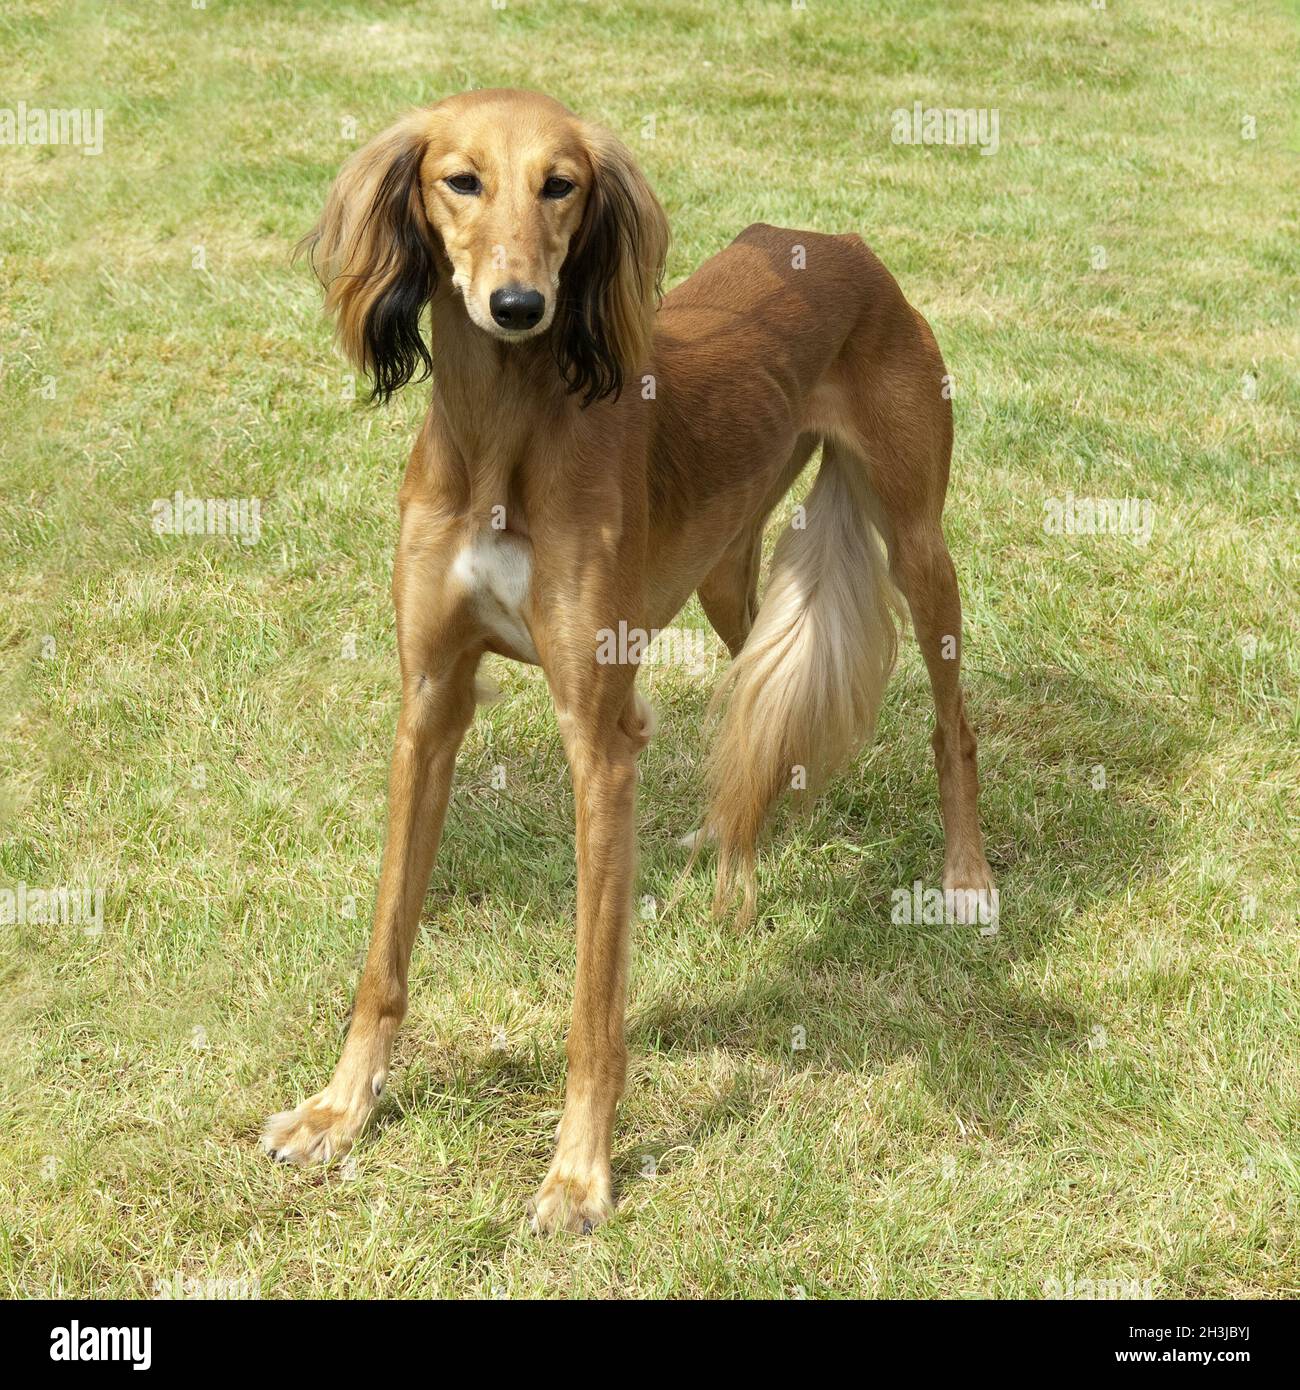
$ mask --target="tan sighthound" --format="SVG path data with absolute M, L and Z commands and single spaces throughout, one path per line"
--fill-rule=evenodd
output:
M 342 345 L 383 399 L 416 376 L 432 375 L 430 406 L 406 467 L 394 578 L 402 699 L 390 778 L 388 825 L 372 938 L 341 1060 L 323 1092 L 266 1122 L 265 1146 L 284 1162 L 325 1161 L 347 1150 L 366 1124 L 386 1081 L 393 1038 L 407 1007 L 408 963 L 444 818 L 457 750 L 476 706 L 476 668 L 487 651 L 541 666 L 552 692 L 575 788 L 578 954 L 565 1104 L 553 1161 L 532 1204 L 537 1229 L 588 1230 L 612 1213 L 611 1134 L 625 1075 L 624 1008 L 634 868 L 635 759 L 653 732 L 650 710 L 634 689 L 638 666 L 597 661 L 600 632 L 664 628 L 693 592 L 732 654 L 703 830 L 719 852 L 718 910 L 741 894 L 741 920 L 753 917 L 755 847 L 768 808 L 801 770 L 816 787 L 869 736 L 894 656 L 900 595 L 910 613 L 933 687 L 946 890 L 992 891 L 977 813 L 976 753 L 959 686 L 961 603 L 941 524 L 953 433 L 942 359 L 930 329 L 862 239 L 753 225 L 658 303 L 669 230 L 660 204 L 621 143 L 540 94 L 480 90 L 408 115 L 347 161 L 310 241 Z M 764 523 L 819 446 L 823 453 L 802 526 L 780 538 L 762 602 L 757 588 Z

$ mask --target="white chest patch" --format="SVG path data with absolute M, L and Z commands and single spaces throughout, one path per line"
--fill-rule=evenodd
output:
M 452 577 L 466 589 L 476 615 L 487 630 L 516 658 L 533 663 L 541 662 L 524 617 L 530 593 L 532 568 L 531 547 L 528 541 L 508 533 L 484 532 L 458 552 L 452 566 Z

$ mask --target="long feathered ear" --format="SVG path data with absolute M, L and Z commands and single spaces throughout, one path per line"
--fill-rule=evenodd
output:
M 367 144 L 347 160 L 332 187 L 319 223 L 298 248 L 310 248 L 313 267 L 326 289 L 325 307 L 335 317 L 337 338 L 350 360 L 373 380 L 372 400 L 385 401 L 420 370 L 420 381 L 429 375 L 432 358 L 420 330 L 420 317 L 433 292 L 437 275 L 433 235 L 422 206 L 419 172 L 427 137 L 427 112 L 414 112 Z
M 654 317 L 658 302 L 669 236 L 665 213 L 629 151 L 607 131 L 586 127 L 587 149 L 594 176 L 583 218 L 561 273 L 553 342 L 556 359 L 570 391 L 581 394 L 583 407 L 610 395 L 617 398 L 626 377 L 646 366 Z

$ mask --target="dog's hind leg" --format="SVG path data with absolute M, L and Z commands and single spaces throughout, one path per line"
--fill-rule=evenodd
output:
M 908 375 L 894 378 L 890 401 L 867 398 L 870 409 L 858 412 L 862 463 L 879 514 L 877 523 L 888 541 L 890 576 L 907 601 L 916 638 L 928 671 L 937 718 L 932 740 L 938 778 L 945 847 L 943 885 L 959 921 L 988 921 L 997 915 L 997 900 L 979 821 L 976 741 L 966 717 L 960 674 L 962 647 L 962 610 L 955 569 L 944 538 L 940 519 L 947 485 L 952 438 L 951 408 L 939 389 L 945 367 L 927 327 L 916 315 L 923 331 L 912 346 L 924 363 Z
M 698 597 L 709 621 L 734 659 L 738 657 L 754 625 L 760 607 L 758 594 L 765 526 L 771 512 L 790 489 L 817 447 L 818 439 L 812 432 L 799 437 L 791 454 L 751 522 L 731 544 L 699 586 Z M 716 838 L 705 821 L 700 827 L 680 837 L 677 844 L 691 850 Z
M 697 592 L 707 618 L 733 658 L 738 656 L 749 634 L 759 607 L 758 586 L 762 555 L 763 519 L 736 540 L 705 578 Z M 680 837 L 677 844 L 691 850 L 713 839 L 706 823 Z
M 976 740 L 966 717 L 960 675 L 962 616 L 955 570 L 938 524 L 918 523 L 896 528 L 890 574 L 908 602 L 915 632 L 930 678 L 936 715 L 932 742 L 938 777 L 945 846 L 943 888 L 950 893 L 958 921 L 986 921 L 996 914 L 993 877 L 986 859 L 977 805 L 978 787 Z
M 759 508 L 709 572 L 698 588 L 698 596 L 708 619 L 734 658 L 738 655 L 751 630 L 759 608 L 758 594 L 764 531 L 771 512 L 790 489 L 817 447 L 818 437 L 810 432 L 799 436 L 791 453 L 770 487 Z
M 698 596 L 707 618 L 733 657 L 737 656 L 748 636 L 758 609 L 758 585 L 761 560 L 763 527 L 761 519 L 757 526 L 745 532 L 728 550 L 709 573 L 699 587 Z

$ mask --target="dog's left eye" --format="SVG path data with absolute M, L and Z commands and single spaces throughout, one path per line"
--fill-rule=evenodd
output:
M 455 192 L 467 195 L 475 195 L 481 192 L 481 184 L 476 174 L 464 173 L 447 177 L 445 181 Z
M 562 199 L 572 192 L 575 186 L 572 181 L 558 176 L 552 176 L 546 180 L 542 192 L 543 197 L 550 199 Z

